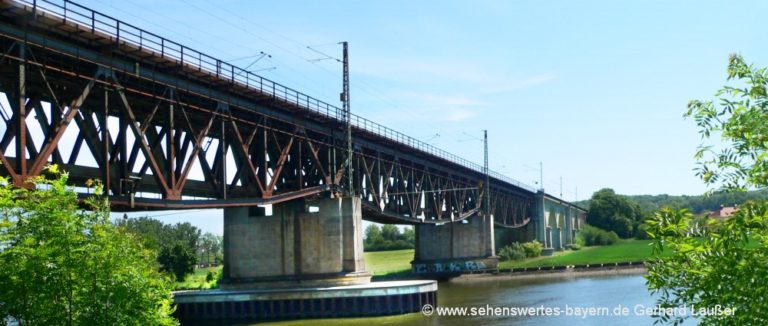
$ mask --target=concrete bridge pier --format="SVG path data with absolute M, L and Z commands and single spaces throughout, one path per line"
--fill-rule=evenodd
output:
M 416 237 L 415 259 L 412 263 L 412 271 L 416 274 L 456 274 L 474 271 L 497 269 L 498 259 L 495 255 L 494 238 L 494 228 L 492 216 L 478 215 L 461 221 L 439 225 L 435 224 L 419 224 L 415 225 Z
M 223 289 L 251 289 L 353 285 L 369 283 L 372 274 L 365 270 L 363 254 L 363 238 L 360 197 L 324 199 L 309 201 L 301 199 L 273 205 L 271 215 L 267 216 L 264 209 L 259 207 L 232 207 L 224 209 L 224 274 L 219 286 Z
M 559 251 L 574 243 L 576 233 L 585 222 L 586 215 L 586 211 L 572 204 L 557 198 L 546 195 L 543 191 L 539 191 L 535 195 L 532 225 L 534 230 L 535 238 L 542 243 L 544 248 L 541 255 L 550 255 L 555 251 Z

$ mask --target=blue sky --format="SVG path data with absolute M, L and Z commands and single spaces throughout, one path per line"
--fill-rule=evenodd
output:
M 693 153 L 700 140 L 693 122 L 681 117 L 690 99 L 708 99 L 724 82 L 728 53 L 738 52 L 760 67 L 768 65 L 764 17 L 768 3 L 732 1 L 356 1 L 278 1 L 124 0 L 103 2 L 81 1 L 87 6 L 225 60 L 252 56 L 262 51 L 272 55 L 253 63 L 254 57 L 234 62 L 254 70 L 266 69 L 259 74 L 334 104 L 341 87 L 341 65 L 331 60 L 310 62 L 321 57 L 306 46 L 340 58 L 339 41 L 350 41 L 351 98 L 353 112 L 477 162 L 482 163 L 482 144 L 471 137 L 481 137 L 483 128 L 489 131 L 491 168 L 531 185 L 539 179 L 538 162 L 544 162 L 544 188 L 558 196 L 562 176 L 565 200 L 584 199 L 600 188 L 610 187 L 623 194 L 700 194 L 707 189 L 693 174 Z

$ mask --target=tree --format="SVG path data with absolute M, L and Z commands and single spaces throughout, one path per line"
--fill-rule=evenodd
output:
M 625 238 L 634 236 L 634 227 L 641 222 L 642 216 L 638 205 L 624 196 L 617 195 L 612 189 L 606 188 L 594 193 L 590 201 L 590 206 L 587 217 L 587 223 L 604 230 L 616 232 L 620 237 Z
M 163 242 L 167 241 L 167 226 L 160 221 L 159 220 L 147 217 L 140 217 L 138 218 L 127 218 L 117 221 L 117 224 L 139 235 L 146 246 L 159 251 Z
M 161 271 L 165 271 L 173 274 L 179 282 L 184 280 L 184 274 L 179 278 L 180 273 L 189 273 L 193 271 L 197 261 L 197 255 L 194 254 L 198 249 L 198 242 L 200 242 L 200 235 L 201 231 L 196 227 L 187 222 L 170 225 L 164 224 L 158 220 L 147 217 L 141 217 L 136 219 L 128 219 L 118 222 L 118 225 L 122 226 L 138 235 L 146 244 L 149 247 L 159 252 L 158 261 L 161 265 Z M 188 257 L 190 252 L 192 253 L 192 258 Z M 184 248 L 174 248 L 179 245 Z
M 173 311 L 168 281 L 155 270 L 154 252 L 146 249 L 134 235 L 110 223 L 106 200 L 93 197 L 83 203 L 90 210 L 82 210 L 77 195 L 72 188 L 67 186 L 67 174 L 59 172 L 55 165 L 46 168 L 46 177 L 38 177 L 32 180 L 38 189 L 14 188 L 6 178 L 0 178 L 0 267 L 0 317 L 10 316 L 23 325 L 146 325 L 172 325 L 177 323 L 170 315 Z M 100 185 L 95 185 L 95 193 L 99 195 L 104 192 Z
M 216 235 L 209 232 L 207 232 L 201 236 L 198 242 L 197 250 L 200 256 L 199 262 L 207 264 L 212 264 L 216 260 L 219 255 L 222 248 L 221 241 L 221 237 Z
M 390 224 L 386 224 L 382 226 L 381 231 L 382 237 L 386 240 L 391 241 L 395 241 L 399 240 L 400 234 L 400 232 L 397 226 Z
M 171 243 L 179 242 L 183 242 L 188 249 L 193 251 L 197 248 L 197 244 L 199 240 L 201 235 L 201 231 L 199 229 L 188 222 L 178 223 L 171 227 L 170 226 L 168 232 L 170 237 L 173 241 Z
M 415 246 L 415 231 L 413 226 L 412 226 L 404 228 L 403 237 L 406 242 Z
M 186 274 L 193 272 L 194 268 L 197 263 L 197 259 L 195 254 L 184 242 L 178 242 L 172 246 L 166 246 L 162 248 L 158 257 L 158 261 L 161 265 L 161 271 L 170 273 L 174 275 L 177 282 L 183 282 L 185 278 Z
M 384 225 L 380 228 L 378 225 L 372 224 L 366 227 L 365 233 L 364 248 L 367 251 L 389 250 L 412 249 L 415 247 L 415 234 L 412 227 L 406 227 L 404 233 L 401 233 L 398 227 L 394 225 Z
M 737 309 L 732 315 L 708 315 L 699 317 L 702 324 L 726 325 L 768 325 L 768 257 L 768 205 L 763 201 L 743 204 L 732 218 L 721 221 L 710 219 L 705 227 L 693 228 L 695 220 L 689 210 L 662 209 L 648 223 L 648 234 L 653 240 L 654 253 L 660 253 L 663 248 L 671 249 L 671 255 L 659 257 L 650 264 L 647 277 L 649 289 L 659 295 L 658 303 L 664 307 L 691 307 L 712 308 L 717 306 Z M 763 187 L 768 185 L 768 123 L 768 97 L 766 91 L 768 80 L 765 68 L 758 69 L 746 64 L 740 55 L 730 55 L 728 69 L 728 80 L 735 84 L 725 86 L 717 92 L 718 102 L 692 100 L 685 116 L 695 118 L 704 142 L 714 136 L 723 144 L 718 151 L 712 145 L 702 144 L 695 157 L 699 164 L 696 174 L 707 184 L 729 190 L 741 190 L 751 187 Z M 660 315 L 660 321 L 679 321 L 685 317 Z

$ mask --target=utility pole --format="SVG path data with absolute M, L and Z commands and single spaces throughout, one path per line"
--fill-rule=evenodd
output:
M 539 170 L 540 174 L 540 188 L 543 192 L 544 189 L 543 178 L 543 163 L 544 162 L 540 161 L 540 166 Z
M 494 222 L 492 214 L 491 216 L 490 191 L 491 191 L 490 186 L 489 166 L 488 137 L 487 130 L 484 130 L 484 161 L 485 183 L 485 193 L 484 200 L 485 204 L 484 219 L 488 224 L 484 229 L 484 238 L 486 242 L 486 253 L 491 256 L 495 256 L 495 248 L 494 244 L 495 240 L 494 231 Z
M 485 194 L 484 198 L 485 204 L 484 203 L 485 209 L 485 214 L 490 216 L 490 185 L 489 170 L 488 147 L 488 139 L 487 130 L 484 130 L 484 162 L 485 184 Z
M 347 151 L 346 166 L 348 178 L 348 187 L 347 191 L 349 196 L 353 196 L 355 195 L 353 183 L 353 167 L 352 162 L 353 156 L 352 141 L 352 137 L 351 133 L 352 129 L 351 124 L 350 98 L 349 83 L 349 69 L 348 46 L 348 41 L 341 42 L 343 49 L 343 91 L 341 94 L 341 100 L 343 104 L 343 113 L 346 124 L 346 139 Z
M 563 196 L 563 179 L 561 175 L 560 178 L 560 196 L 559 196 L 562 200 Z

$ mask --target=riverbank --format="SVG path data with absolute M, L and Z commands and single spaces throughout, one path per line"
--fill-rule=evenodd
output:
M 555 274 L 560 273 L 569 266 L 574 266 L 570 272 L 582 275 L 603 275 L 610 274 L 616 263 L 625 264 L 632 262 L 634 266 L 628 269 L 638 269 L 641 262 L 652 258 L 651 241 L 647 240 L 631 240 L 622 240 L 612 246 L 603 246 L 585 247 L 579 250 L 567 250 L 555 252 L 553 256 L 545 256 L 516 261 L 508 261 L 500 262 L 498 271 L 494 271 L 492 275 L 505 275 L 509 273 L 520 276 L 528 274 L 537 275 Z M 419 278 L 411 273 L 411 262 L 414 256 L 414 249 L 401 250 L 364 252 L 367 269 L 374 273 L 373 280 L 380 281 L 410 279 Z M 194 273 L 187 276 L 186 283 L 176 283 L 174 290 L 189 289 L 207 289 L 215 287 L 215 282 L 206 281 L 205 277 L 209 271 L 220 271 L 221 266 L 215 268 L 199 269 Z M 468 276 L 475 277 L 483 274 L 469 274 Z M 604 270 L 597 268 L 601 264 L 605 266 Z M 628 268 L 619 265 L 619 269 L 624 270 Z M 591 267 L 585 270 L 587 264 Z
M 550 272 L 560 272 L 573 265 L 572 273 L 583 273 L 610 274 L 612 268 L 628 269 L 622 265 L 633 265 L 630 269 L 642 268 L 642 262 L 653 258 L 651 240 L 641 240 L 627 239 L 610 246 L 601 246 L 585 247 L 579 250 L 569 250 L 557 251 L 551 256 L 545 256 L 516 261 L 506 261 L 500 262 L 498 271 L 490 271 L 485 273 L 497 274 L 512 273 L 516 275 L 520 273 L 539 274 L 546 274 Z M 368 269 L 374 273 L 374 281 L 412 278 L 417 277 L 410 272 L 414 249 L 405 250 L 366 252 L 365 258 Z M 604 266 L 604 271 L 599 270 L 600 265 Z
M 488 279 L 514 279 L 518 280 L 533 279 L 540 280 L 573 278 L 577 277 L 600 276 L 629 275 L 641 275 L 646 273 L 647 269 L 642 262 L 626 262 L 620 263 L 591 265 L 571 266 L 554 266 L 542 268 L 534 268 L 499 270 L 495 272 L 478 273 L 464 274 L 451 280 L 456 282 Z
M 624 239 L 613 245 L 585 247 L 578 250 L 569 250 L 557 251 L 551 256 L 544 256 L 517 261 L 508 261 L 500 262 L 499 269 L 535 268 L 539 267 L 581 265 L 587 265 L 606 264 L 628 262 L 642 262 L 653 258 L 652 248 L 650 240 L 644 240 Z

